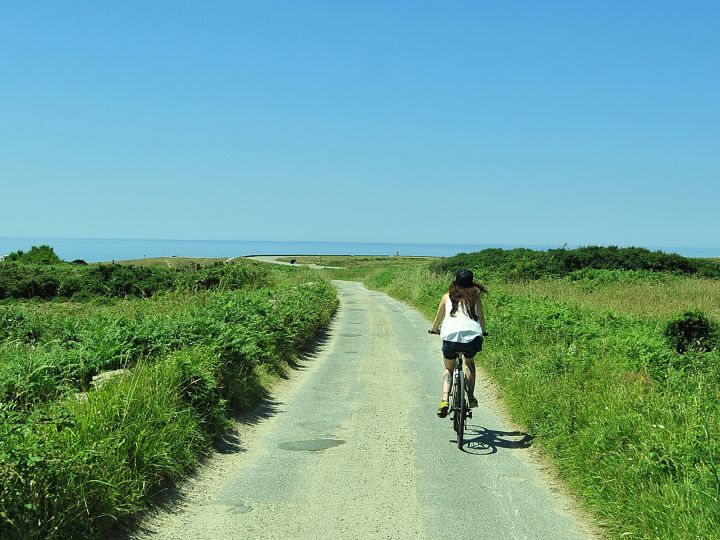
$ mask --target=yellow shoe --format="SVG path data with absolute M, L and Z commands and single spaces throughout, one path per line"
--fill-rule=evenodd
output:
M 448 413 L 449 405 L 448 401 L 442 401 L 439 406 L 437 413 L 438 417 L 442 418 L 446 417 Z

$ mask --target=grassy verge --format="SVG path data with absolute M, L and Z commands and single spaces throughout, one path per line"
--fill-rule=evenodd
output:
M 684 311 L 699 309 L 716 320 L 720 321 L 720 288 L 718 280 L 683 277 L 669 275 L 653 280 L 599 282 L 595 280 L 543 280 L 520 283 L 504 283 L 504 289 L 510 292 L 544 297 L 561 302 L 580 304 L 591 309 L 601 309 L 661 320 Z
M 141 508 L 159 486 L 183 476 L 228 425 L 228 411 L 250 408 L 264 393 L 268 382 L 283 373 L 287 364 L 329 320 L 337 305 L 334 289 L 316 274 L 300 269 L 270 268 L 246 273 L 253 278 L 235 289 L 171 291 L 140 299 L 113 299 L 101 302 L 18 302 L 0 307 L 0 503 L 0 538 L 68 538 L 99 537 Z M 111 369 L 125 370 L 97 388 L 93 376 Z
M 719 538 L 720 534 L 720 358 L 719 352 L 676 354 L 662 336 L 667 317 L 699 303 L 716 318 L 720 284 L 712 280 L 670 277 L 665 281 L 609 280 L 601 285 L 591 279 L 561 279 L 511 283 L 500 280 L 487 283 L 491 291 L 485 302 L 491 337 L 480 361 L 500 386 L 513 418 L 526 426 L 557 463 L 559 471 L 572 489 L 583 499 L 612 537 L 649 538 Z M 432 273 L 425 265 L 385 267 L 381 263 L 333 273 L 339 278 L 356 279 L 418 307 L 429 318 L 433 316 L 441 294 L 446 291 L 452 276 Z

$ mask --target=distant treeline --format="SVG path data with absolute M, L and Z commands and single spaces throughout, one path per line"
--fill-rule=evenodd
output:
M 57 264 L 63 262 L 50 245 L 42 245 L 40 246 L 34 246 L 27 252 L 20 250 L 11 253 L 6 256 L 4 260 L 12 262 L 18 262 L 22 264 Z
M 46 300 L 58 298 L 81 300 L 99 296 L 108 297 L 149 297 L 161 291 L 182 289 L 187 290 L 223 289 L 227 290 L 241 288 L 246 284 L 261 282 L 268 273 L 258 265 L 217 263 L 210 266 L 189 266 L 174 268 L 157 266 L 151 267 L 120 265 L 26 264 L 18 262 L 2 262 L 0 266 L 0 299 L 27 299 L 36 298 Z
M 720 264 L 716 261 L 709 259 L 688 258 L 677 254 L 672 254 L 635 247 L 621 248 L 614 246 L 589 246 L 573 249 L 552 249 L 545 251 L 539 251 L 522 248 L 507 250 L 494 248 L 472 253 L 464 253 L 432 263 L 430 269 L 437 273 L 453 272 L 461 268 L 469 268 L 475 270 L 480 276 L 497 277 L 505 279 L 539 279 L 551 277 L 564 277 L 580 270 L 590 269 L 601 270 L 619 270 L 661 272 L 711 278 L 720 278 Z

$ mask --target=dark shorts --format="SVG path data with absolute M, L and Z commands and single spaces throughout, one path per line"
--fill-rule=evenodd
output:
M 478 336 L 472 342 L 464 343 L 454 342 L 443 340 L 442 351 L 444 358 L 451 360 L 455 359 L 458 355 L 459 352 L 464 353 L 466 358 L 471 359 L 482 350 L 483 342 L 483 336 Z

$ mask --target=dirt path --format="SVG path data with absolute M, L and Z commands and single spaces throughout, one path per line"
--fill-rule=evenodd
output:
M 235 448 L 214 456 L 198 475 L 186 483 L 179 498 L 147 518 L 133 538 L 151 539 L 332 538 L 526 538 L 578 539 L 592 537 L 592 527 L 572 512 L 572 503 L 548 484 L 548 479 L 531 457 L 529 437 L 508 427 L 501 419 L 488 382 L 478 381 L 479 406 L 469 424 L 468 442 L 463 453 L 457 449 L 450 421 L 435 417 L 440 384 L 439 339 L 426 333 L 428 323 L 415 311 L 381 293 L 369 291 L 357 283 L 335 281 L 342 303 L 327 341 L 314 359 L 304 362 L 297 373 L 277 388 L 273 400 L 262 408 L 252 422 L 239 428 Z

